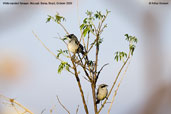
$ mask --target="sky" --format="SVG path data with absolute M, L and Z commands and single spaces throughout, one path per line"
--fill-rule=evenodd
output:
M 48 114 L 50 109 L 54 106 L 57 113 L 65 113 L 65 112 L 56 100 L 56 95 L 58 95 L 62 103 L 74 114 L 79 104 L 79 114 L 84 112 L 79 90 L 74 76 L 64 70 L 61 74 L 57 74 L 57 69 L 60 62 L 46 50 L 38 40 L 33 35 L 32 31 L 34 31 L 50 50 L 57 54 L 57 49 L 66 49 L 65 44 L 56 38 L 59 33 L 62 38 L 65 34 L 64 30 L 54 22 L 46 23 L 46 19 L 48 15 L 55 15 L 57 12 L 66 18 L 64 25 L 70 33 L 74 33 L 78 37 L 80 36 L 79 25 L 85 17 L 85 12 L 88 10 L 95 12 L 96 11 L 102 11 L 104 14 L 107 8 L 111 12 L 107 18 L 106 22 L 108 26 L 102 35 L 104 41 L 100 48 L 99 59 L 99 67 L 106 63 L 110 64 L 105 67 L 101 74 L 97 84 L 105 83 L 109 85 L 110 88 L 122 63 L 116 63 L 114 60 L 114 53 L 117 51 L 127 51 L 128 47 L 128 44 L 125 40 L 124 34 L 129 34 L 138 38 L 138 43 L 133 57 L 125 77 L 120 87 L 115 101 L 112 108 L 111 113 L 121 114 L 136 113 L 141 110 L 151 94 L 160 84 L 166 83 L 170 84 L 171 52 L 170 54 L 171 44 L 171 32 L 171 16 L 170 1 L 168 5 L 149 5 L 149 1 L 135 0 L 126 1 L 122 0 L 79 0 L 79 2 L 75 0 L 67 0 L 73 3 L 70 5 L 43 5 L 29 5 L 25 6 L 17 5 L 3 5 L 4 0 L 0 0 L 0 63 L 1 67 L 0 82 L 0 93 L 10 98 L 14 98 L 22 104 L 31 110 L 36 114 L 45 109 L 45 114 Z M 83 78 L 83 73 L 80 77 L 84 92 L 87 100 L 90 113 L 93 113 L 93 108 L 91 94 L 90 83 Z M 3 70 L 5 64 L 9 65 L 12 70 L 6 71 Z M 109 102 L 102 111 L 102 113 L 106 113 L 109 106 Z M 2 104 L 1 106 L 3 111 L 10 110 Z M 16 0 L 7 0 L 10 1 L 18 1 Z M 166 110 L 166 114 L 170 112 Z

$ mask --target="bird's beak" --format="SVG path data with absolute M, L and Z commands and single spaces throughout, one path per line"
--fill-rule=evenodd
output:
M 66 36 L 67 40 L 72 40 L 68 37 L 70 36 L 68 35 Z

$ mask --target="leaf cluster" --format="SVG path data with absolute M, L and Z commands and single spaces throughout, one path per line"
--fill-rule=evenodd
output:
M 102 11 L 96 11 L 96 13 L 94 13 L 90 11 L 87 10 L 86 15 L 88 16 L 82 21 L 84 22 L 80 25 L 80 29 L 84 31 L 83 32 L 84 37 L 88 34 L 86 33 L 90 33 L 90 32 L 94 35 L 95 35 L 96 29 L 94 23 L 94 21 L 99 20 L 97 21 L 101 21 L 105 19 L 110 11 L 106 10 L 106 14 L 104 15 L 100 12 Z M 105 29 L 107 26 L 107 24 L 105 24 L 104 27 Z
M 127 34 L 124 35 L 126 36 L 125 40 L 129 42 L 129 51 L 131 54 L 132 56 L 134 52 L 134 51 L 136 47 L 136 45 L 138 41 L 136 37 L 134 36 L 130 36 Z M 119 59 L 121 61 L 122 59 L 124 63 L 124 58 L 127 58 L 128 57 L 127 53 L 123 52 L 124 51 L 120 52 L 119 51 L 115 53 L 114 61 L 115 59 L 118 63 Z
M 132 56 L 136 47 L 136 45 L 138 41 L 138 39 L 134 36 L 130 36 L 127 34 L 125 34 L 126 37 L 125 41 L 126 39 L 129 43 L 129 49 L 131 53 Z
M 70 71 L 69 67 L 70 69 L 70 64 L 69 64 L 66 62 L 61 62 L 61 63 L 58 67 L 58 73 L 61 73 L 64 68 L 68 71 Z
M 127 53 L 123 52 L 124 51 L 120 52 L 118 51 L 116 52 L 115 53 L 115 58 L 114 58 L 118 63 L 119 59 L 121 61 L 122 59 L 124 63 L 124 58 L 127 58 Z
M 60 21 L 65 21 L 66 19 L 62 16 L 58 15 L 60 14 L 58 13 L 57 12 L 55 16 L 52 16 L 48 15 L 48 17 L 46 21 L 46 23 L 51 21 L 52 20 L 58 23 L 58 24 L 62 22 Z
M 62 54 L 68 54 L 68 50 L 63 50 L 61 49 L 56 51 L 58 52 L 57 57 L 60 58 L 58 57 Z

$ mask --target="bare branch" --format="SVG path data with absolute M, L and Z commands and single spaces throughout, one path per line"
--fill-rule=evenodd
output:
M 119 82 L 117 87 L 112 98 L 112 102 L 111 102 L 108 110 L 108 114 L 109 114 L 112 107 L 112 105 L 114 101 L 117 94 L 117 92 L 120 86 L 121 82 L 122 82 L 124 77 L 126 73 L 128 68 L 131 61 L 131 59 L 128 63 L 126 68 L 122 76 L 120 81 Z
M 97 80 L 99 76 L 99 75 L 105 66 L 109 65 L 109 63 L 105 63 L 107 64 L 104 64 L 98 72 L 96 78 L 95 82 L 96 81 L 97 83 Z
M 47 109 L 43 109 L 41 112 L 41 114 L 43 114 L 46 110 Z
M 19 110 L 18 110 L 14 104 L 11 104 L 17 113 L 18 114 L 20 114 Z
M 72 65 L 73 63 L 73 68 L 75 72 L 75 76 L 78 86 L 79 87 L 82 99 L 82 100 L 86 114 L 90 113 L 88 112 L 88 108 L 86 103 L 83 91 L 80 81 L 77 70 L 76 66 L 73 59 L 71 57 Z
M 66 110 L 68 114 L 70 114 L 69 110 L 61 103 L 59 98 L 57 97 L 59 96 L 56 96 L 59 103 L 65 110 L 65 112 Z
M 64 26 L 60 23 L 58 23 L 64 30 L 66 33 L 67 34 L 69 35 L 69 33 Z
M 127 63 L 130 58 L 130 50 L 128 56 L 126 60 L 120 69 L 116 77 L 110 90 L 105 100 L 99 110 L 98 113 L 99 114 L 102 109 L 106 103 L 115 85 L 120 75 L 120 74 Z
M 52 114 L 53 110 L 54 109 L 50 109 L 50 114 Z
M 47 51 L 51 53 L 55 58 L 62 62 L 65 62 L 63 60 L 58 57 L 57 56 L 57 55 L 50 50 L 40 39 L 34 32 L 33 30 L 32 32 L 36 39 L 38 39 L 45 49 L 47 49 Z M 69 71 L 70 73 L 74 75 L 75 74 L 71 71 Z M 71 55 L 69 51 L 69 58 L 71 58 Z M 71 70 L 72 69 L 74 68 L 70 66 Z M 66 44 L 65 40 L 64 43 Z
M 24 109 L 26 113 L 27 112 L 30 114 L 35 114 L 21 104 L 13 99 L 11 99 L 7 97 L 0 94 L 0 97 L 10 102 L 11 104 L 14 108 L 14 109 L 17 108 L 13 106 L 16 105 L 23 109 L 23 111 Z M 17 113 L 18 113 L 18 112 L 17 111 Z
M 63 62 L 63 60 L 61 60 L 61 59 L 57 57 L 57 55 L 50 50 L 40 39 L 34 32 L 33 30 L 32 32 L 36 39 L 38 39 L 43 46 L 43 47 L 47 49 L 47 51 L 51 53 L 52 55 L 60 61 Z
M 76 110 L 76 114 L 78 114 L 79 109 L 79 105 L 78 105 Z

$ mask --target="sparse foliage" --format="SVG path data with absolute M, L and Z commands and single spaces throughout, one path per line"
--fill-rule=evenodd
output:
M 100 46 L 105 38 L 102 38 L 101 35 L 102 34 L 104 29 L 107 28 L 107 24 L 104 23 L 110 11 L 106 10 L 106 13 L 104 14 L 100 11 L 96 11 L 94 14 L 91 10 L 86 12 L 86 16 L 83 20 L 81 25 L 80 26 L 81 35 L 80 37 L 79 44 L 83 44 L 84 49 L 85 53 L 81 57 L 79 53 L 75 53 L 73 54 L 69 51 L 66 40 L 67 40 L 67 35 L 71 34 L 67 31 L 67 29 L 63 26 L 62 22 L 65 21 L 65 18 L 57 13 L 55 16 L 52 16 L 48 15 L 46 22 L 50 22 L 51 20 L 55 22 L 63 28 L 66 33 L 66 35 L 62 38 L 60 38 L 61 42 L 62 40 L 66 46 L 67 49 L 61 49 L 57 50 L 57 54 L 55 54 L 48 49 L 45 45 L 38 37 L 33 31 L 33 33 L 35 36 L 42 44 L 52 55 L 56 57 L 56 59 L 60 61 L 60 63 L 58 67 L 58 73 L 61 73 L 64 69 L 70 73 L 74 75 L 78 85 L 85 111 L 86 114 L 89 114 L 89 111 L 86 100 L 85 101 L 84 91 L 82 87 L 82 84 L 80 80 L 80 71 L 78 71 L 78 67 L 80 67 L 83 71 L 86 77 L 83 77 L 90 83 L 92 91 L 93 102 L 94 106 L 94 112 L 95 114 L 99 114 L 104 107 L 106 103 L 109 99 L 108 99 L 111 94 L 113 89 L 118 81 L 118 79 L 123 70 L 128 63 L 128 62 L 133 55 L 136 47 L 136 43 L 138 42 L 137 38 L 134 36 L 130 36 L 127 34 L 125 34 L 126 39 L 125 40 L 129 42 L 128 53 L 121 51 L 117 51 L 114 55 L 114 60 L 119 61 L 123 61 L 123 64 L 118 73 L 109 90 L 109 92 L 105 100 L 103 101 L 101 106 L 97 107 L 96 100 L 96 85 L 100 76 L 100 74 L 104 67 L 108 65 L 108 63 L 104 64 L 100 69 L 98 65 L 99 63 L 99 56 Z M 113 100 L 116 95 L 117 92 L 121 81 L 119 81 L 119 85 L 118 85 L 114 95 L 109 109 L 108 112 L 109 113 L 114 100 Z M 95 60 L 94 58 L 90 58 L 89 53 L 93 48 L 95 51 L 94 56 L 95 54 Z M 60 101 L 58 98 L 59 102 L 64 109 L 69 113 L 70 113 Z M 62 56 L 66 59 L 65 60 L 61 59 L 61 55 Z M 125 74 L 127 70 L 128 66 L 127 67 L 124 73 Z M 78 108 L 77 107 L 76 113 L 78 112 Z M 85 46 L 85 42 L 86 40 L 87 44 Z M 90 38 L 91 40 L 93 42 L 90 42 Z

